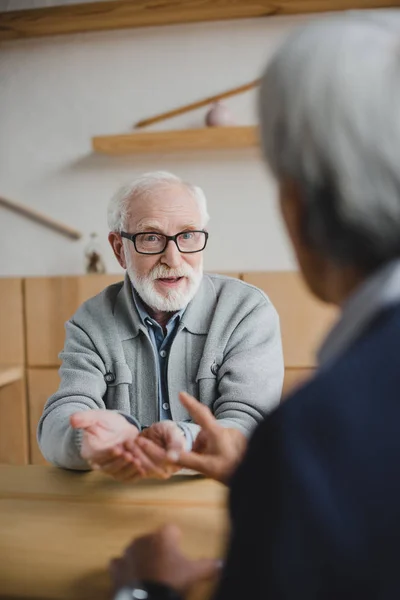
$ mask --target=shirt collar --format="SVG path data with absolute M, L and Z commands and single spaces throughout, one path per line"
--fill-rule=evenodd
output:
M 360 336 L 367 328 L 370 323 L 382 310 L 400 302 L 400 259 L 396 259 L 384 266 L 367 279 L 350 297 L 343 306 L 340 319 L 327 336 L 318 353 L 318 362 L 321 367 L 328 365 L 346 351 Z

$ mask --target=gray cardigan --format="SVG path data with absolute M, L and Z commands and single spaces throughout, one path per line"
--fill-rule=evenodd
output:
M 247 435 L 280 401 L 284 369 L 278 316 L 271 302 L 261 290 L 238 280 L 218 275 L 204 275 L 199 290 L 184 312 L 170 350 L 168 366 L 168 388 L 171 413 L 174 421 L 188 424 L 194 437 L 199 429 L 179 402 L 178 393 L 184 389 L 210 408 L 222 425 L 237 428 Z M 87 469 L 88 465 L 80 456 L 80 432 L 73 430 L 69 424 L 69 418 L 74 412 L 91 409 L 111 409 L 132 417 L 142 425 L 150 425 L 158 420 L 158 390 L 154 350 L 146 328 L 141 321 L 134 303 L 130 281 L 126 276 L 125 281 L 110 286 L 98 295 L 84 303 L 66 324 L 66 337 L 64 349 L 61 353 L 60 384 L 58 391 L 48 399 L 38 426 L 38 441 L 42 452 L 46 459 L 58 466 L 74 469 Z

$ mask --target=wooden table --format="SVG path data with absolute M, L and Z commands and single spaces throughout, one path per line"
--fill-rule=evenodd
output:
M 25 465 L 28 463 L 29 454 L 28 443 L 28 425 L 25 384 L 24 375 L 24 368 L 20 365 L 6 365 L 0 364 L 0 464 Z
M 182 549 L 193 558 L 203 556 L 218 557 L 222 555 L 227 532 L 226 501 L 226 488 L 216 482 L 198 477 L 175 477 L 167 482 L 148 481 L 124 486 L 96 472 L 84 473 L 72 472 L 45 466 L 6 466 L 0 466 L 0 598 L 98 600 L 109 597 L 109 579 L 107 569 L 109 559 L 119 554 L 132 538 L 153 530 L 164 523 L 174 522 L 183 530 Z M 209 588 L 199 587 L 193 595 L 197 598 L 205 598 L 210 592 Z

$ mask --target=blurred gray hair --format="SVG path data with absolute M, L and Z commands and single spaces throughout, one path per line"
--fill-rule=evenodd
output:
M 121 187 L 114 195 L 110 201 L 108 208 L 108 222 L 109 230 L 113 232 L 120 232 L 126 227 L 130 214 L 130 209 L 131 201 L 136 198 L 145 198 L 147 195 L 164 186 L 179 185 L 185 188 L 192 196 L 196 201 L 199 207 L 202 218 L 202 227 L 205 227 L 209 219 L 205 194 L 200 187 L 191 184 L 168 172 L 160 171 L 156 171 L 143 174 L 130 183 Z
M 269 165 L 279 181 L 292 180 L 299 186 L 305 208 L 304 233 L 309 243 L 336 263 L 355 265 L 368 271 L 400 255 L 400 20 L 399 11 L 347 13 L 341 16 L 321 19 L 296 30 L 276 53 L 263 75 L 259 100 L 262 146 Z

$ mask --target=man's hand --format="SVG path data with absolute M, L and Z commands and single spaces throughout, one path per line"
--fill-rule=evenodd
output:
M 220 563 L 216 560 L 207 559 L 197 560 L 189 560 L 179 550 L 179 545 L 181 534 L 178 528 L 172 525 L 168 525 L 163 527 L 155 533 L 138 538 L 127 548 L 123 556 L 110 562 L 110 571 L 114 586 L 116 591 L 124 586 L 128 587 L 140 581 L 149 581 L 166 585 L 181 593 L 185 593 L 196 581 L 213 577 L 218 573 Z
M 169 420 L 156 423 L 145 429 L 135 441 L 131 441 L 125 444 L 125 449 L 130 452 L 135 465 L 141 477 L 148 478 L 156 478 L 167 479 L 180 468 L 167 460 L 167 452 L 170 451 L 180 454 L 185 448 L 186 441 L 184 433 L 181 428 L 172 421 Z
M 138 472 L 131 455 L 124 448 L 124 443 L 135 440 L 139 433 L 137 428 L 131 424 L 120 414 L 106 410 L 89 410 L 75 413 L 69 418 L 72 428 L 84 430 L 81 451 L 81 456 L 95 469 L 102 470 L 116 479 L 122 481 L 134 480 L 138 478 Z
M 225 428 L 219 425 L 209 409 L 187 393 L 181 392 L 179 396 L 181 402 L 188 411 L 195 422 L 199 424 L 202 428 L 197 437 L 193 446 L 192 452 L 184 452 L 178 453 L 174 450 L 168 452 L 169 459 L 180 467 L 192 469 L 221 482 L 227 484 L 234 471 L 242 459 L 247 446 L 247 438 L 239 431 L 232 428 Z

